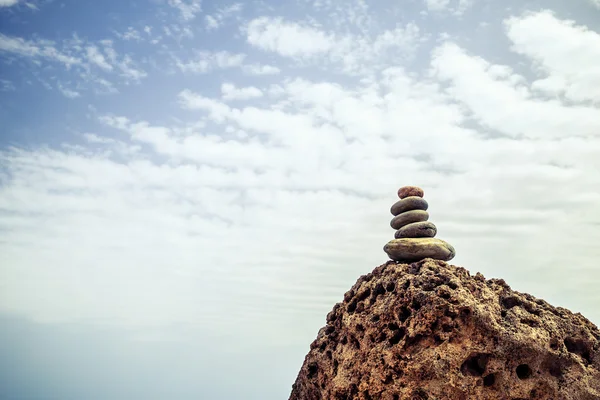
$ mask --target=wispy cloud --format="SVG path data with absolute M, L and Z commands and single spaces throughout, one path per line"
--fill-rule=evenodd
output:
M 238 67 L 242 66 L 246 58 L 246 54 L 233 53 L 227 52 L 229 51 L 209 52 L 204 51 L 199 53 L 194 59 L 185 62 L 177 59 L 175 62 L 177 66 L 182 72 L 203 73 L 207 73 L 216 69 L 224 69 Z
M 99 52 L 96 46 L 89 46 L 86 48 L 86 52 L 87 60 L 92 64 L 94 64 L 99 67 L 106 70 L 110 71 L 114 68 L 106 60 L 103 55 Z
M 29 40 L 23 38 L 0 34 L 0 54 L 16 56 L 33 61 L 38 64 L 38 69 L 43 69 L 46 63 L 55 63 L 63 66 L 65 70 L 74 74 L 70 79 L 77 78 L 89 85 L 100 85 L 106 87 L 115 84 L 108 79 L 114 80 L 114 72 L 118 71 L 122 79 L 120 81 L 125 83 L 138 82 L 147 76 L 147 72 L 139 67 L 128 54 L 120 55 L 115 51 L 111 40 L 101 40 L 95 43 L 82 40 L 76 35 L 59 43 L 53 41 L 41 39 Z M 62 94 L 66 93 L 59 88 Z M 104 73 L 104 77 L 98 75 Z
M 434 50 L 432 69 L 438 78 L 450 82 L 449 91 L 472 110 L 476 119 L 485 126 L 516 138 L 525 137 L 537 139 L 548 138 L 564 138 L 572 135 L 572 131 L 584 136 L 600 136 L 597 128 L 600 124 L 600 114 L 596 108 L 580 106 L 566 107 L 556 100 L 537 99 L 532 96 L 530 88 L 523 77 L 517 74 L 509 66 L 493 65 L 477 56 L 471 56 L 456 44 L 447 43 Z M 530 123 L 533 118 L 536 122 L 534 125 Z
M 76 91 L 63 86 L 63 85 L 59 83 L 58 86 L 59 91 L 66 97 L 72 99 L 74 99 L 80 97 L 81 95 L 80 93 Z
M 263 92 L 259 89 L 253 86 L 240 88 L 236 87 L 234 84 L 228 83 L 222 83 L 221 88 L 222 98 L 227 101 L 228 100 L 247 100 L 255 98 L 259 98 L 263 96 Z
M 146 77 L 147 77 L 147 73 L 143 70 L 135 66 L 133 61 L 129 55 L 125 55 L 122 60 L 118 65 L 118 66 L 121 71 L 121 76 L 125 77 L 127 80 L 138 81 Z
M 550 12 L 546 11 L 511 18 L 505 21 L 508 36 L 513 43 L 513 50 L 530 58 L 547 76 L 534 82 L 532 87 L 551 95 L 563 95 L 571 101 L 591 101 L 600 102 L 600 93 L 597 89 L 600 85 L 600 34 L 582 26 L 576 26 L 574 21 L 560 20 Z M 577 46 L 572 45 L 577 42 Z
M 91 143 L 110 144 L 114 144 L 116 141 L 114 139 L 105 137 L 98 136 L 97 134 L 91 133 L 84 133 L 83 135 L 86 140 Z
M 250 75 L 275 75 L 281 72 L 280 68 L 270 65 L 252 64 L 242 65 L 242 70 L 246 73 Z
M 418 47 L 422 38 L 418 27 L 413 23 L 386 30 L 376 35 L 339 34 L 324 31 L 319 28 L 304 24 L 286 21 L 282 18 L 260 17 L 249 22 L 245 30 L 249 44 L 263 50 L 276 53 L 284 57 L 330 66 L 330 64 L 339 65 L 343 73 L 356 74 L 363 74 L 372 69 L 374 61 L 378 60 L 382 66 L 398 58 L 411 58 Z
M 8 7 L 13 6 L 19 3 L 20 0 L 0 0 L 0 7 Z
M 194 19 L 201 10 L 201 0 L 168 0 L 168 4 L 179 11 L 182 18 L 187 21 Z
M 591 4 L 596 6 L 596 7 L 600 8 L 600 0 L 588 0 Z
M 210 15 L 205 15 L 205 21 L 206 29 L 210 31 L 215 30 L 219 28 L 228 20 L 239 15 L 243 9 L 243 4 L 239 3 L 234 3 L 234 4 L 224 7 L 219 8 L 216 12 Z
M 249 22 L 247 29 L 247 39 L 249 43 L 261 49 L 278 53 L 284 56 L 294 57 L 299 56 L 312 56 L 324 53 L 333 48 L 335 44 L 335 40 L 332 36 L 313 27 L 292 22 L 287 22 L 280 18 L 260 17 Z
M 122 32 L 123 33 L 117 32 L 115 33 L 118 37 L 124 40 L 128 41 L 132 40 L 135 41 L 139 41 L 143 40 L 140 32 L 134 28 L 130 26 L 129 26 L 126 31 Z M 151 31 L 149 26 L 144 27 L 146 34 L 150 35 Z
M 245 90 L 232 85 L 221 87 L 224 96 L 233 96 L 240 104 L 233 106 L 187 89 L 179 94 L 180 105 L 199 119 L 223 128 L 218 136 L 203 125 L 163 125 L 126 117 L 104 116 L 101 122 L 127 136 L 126 147 L 132 149 L 124 161 L 104 152 L 115 142 L 99 135 L 85 135 L 90 144 L 103 146 L 103 150 L 5 150 L 1 157 L 12 177 L 2 189 L 2 207 L 13 211 L 1 221 L 12 226 L 11 242 L 34 241 L 39 251 L 30 255 L 32 274 L 39 256 L 51 267 L 34 282 L 18 280 L 24 268 L 7 270 L 9 292 L 3 292 L 3 306 L 44 319 L 78 319 L 78 310 L 62 306 L 79 290 L 66 279 L 48 279 L 72 274 L 73 260 L 85 260 L 102 249 L 111 249 L 108 256 L 85 264 L 92 271 L 102 271 L 83 299 L 87 318 L 110 318 L 120 324 L 140 326 L 188 321 L 191 305 L 210 298 L 220 307 L 203 312 L 200 317 L 221 328 L 243 316 L 260 314 L 280 322 L 334 300 L 357 272 L 349 270 L 343 283 L 333 264 L 354 265 L 359 269 L 380 256 L 380 245 L 388 234 L 376 227 L 387 226 L 380 210 L 389 207 L 389 182 L 416 180 L 429 189 L 428 199 L 436 206 L 436 222 L 445 229 L 444 237 L 460 248 L 468 248 L 501 234 L 516 237 L 543 235 L 546 221 L 562 219 L 563 207 L 553 204 L 555 190 L 578 195 L 567 198 L 587 218 L 600 217 L 595 210 L 599 141 L 567 136 L 558 120 L 582 130 L 581 112 L 595 112 L 517 95 L 519 81 L 511 70 L 472 55 L 451 42 L 434 49 L 430 65 L 435 77 L 452 84 L 448 93 L 435 81 L 420 80 L 392 65 L 379 72 L 380 79 L 351 86 L 298 78 L 284 83 L 278 100 L 262 97 L 260 106 L 238 96 Z M 231 293 L 214 294 L 210 286 L 233 275 L 243 281 L 253 280 L 252 301 Z M 209 267 L 220 260 L 233 241 L 244 256 L 243 261 L 229 260 L 218 270 Z M 177 268 L 171 275 L 151 274 L 140 284 L 138 266 L 157 272 L 172 264 L 172 254 L 178 254 Z M 488 127 L 508 133 L 526 132 L 520 140 L 505 138 L 490 140 L 483 134 Z M 261 292 L 295 306 L 293 316 L 288 316 Z M 58 294 L 41 306 L 29 296 L 42 290 Z M 317 293 L 309 286 L 296 283 L 318 278 L 330 289 Z M 281 261 L 291 257 L 304 266 L 281 271 Z M 527 256 L 536 252 L 514 240 L 511 245 Z M 462 125 L 472 117 L 484 126 L 476 131 Z M 177 312 L 155 299 L 157 287 Z M 496 103 L 480 106 L 483 90 Z M 192 289 L 189 277 L 204 277 Z M 599 127 L 598 116 L 587 120 L 588 125 Z M 544 118 L 555 118 L 539 128 L 533 129 Z M 214 249 L 198 256 L 197 247 Z M 110 287 L 111 296 L 99 296 Z M 5 254 L 18 254 L 13 246 Z M 268 283 L 256 279 L 269 275 Z M 276 107 L 283 98 L 286 108 Z M 347 209 L 362 210 L 349 215 Z M 568 238 L 574 245 L 578 236 Z
M 450 0 L 425 0 L 425 3 L 428 10 L 433 11 L 441 11 L 445 10 L 449 7 L 450 3 Z
M 246 63 L 248 56 L 243 53 L 234 53 L 226 51 L 211 52 L 207 51 L 199 51 L 193 56 L 185 60 L 174 56 L 173 62 L 174 66 L 180 71 L 184 73 L 207 74 L 216 70 L 241 69 L 244 74 L 257 76 L 262 75 L 276 75 L 280 73 L 281 69 L 272 65 L 256 63 Z
M 81 59 L 62 52 L 56 48 L 56 44 L 52 41 L 42 40 L 31 41 L 18 37 L 8 36 L 0 33 L 0 52 L 11 53 L 25 57 L 36 58 L 42 58 L 61 63 L 65 65 L 68 68 L 74 65 L 78 65 L 82 63 Z
M 16 88 L 13 82 L 9 80 L 5 79 L 0 79 L 0 91 L 9 92 L 7 91 L 12 91 L 16 90 Z
M 447 12 L 451 13 L 455 15 L 461 15 L 471 7 L 476 0 L 424 0 L 427 10 L 438 13 L 441 12 Z

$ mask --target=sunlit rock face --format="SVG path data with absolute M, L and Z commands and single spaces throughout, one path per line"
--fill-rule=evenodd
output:
M 359 279 L 327 316 L 327 322 L 311 345 L 292 390 L 290 400 L 358 399 L 362 400 L 441 399 L 512 399 L 567 400 L 600 399 L 600 330 L 584 317 L 526 294 L 515 292 L 501 279 L 487 280 L 480 274 L 473 276 L 466 269 L 438 260 L 427 259 L 410 264 L 389 261 Z

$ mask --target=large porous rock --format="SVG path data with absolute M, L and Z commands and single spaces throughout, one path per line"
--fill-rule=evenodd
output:
M 290 400 L 411 400 L 415 399 L 450 400 L 504 399 L 509 400 L 583 400 L 600 399 L 600 332 L 597 327 L 581 315 L 549 304 L 530 295 L 513 291 L 502 279 L 487 280 L 480 274 L 473 276 L 464 268 L 453 266 L 441 261 L 428 259 L 412 264 L 401 264 L 391 261 L 376 268 L 373 272 L 361 277 L 327 316 L 327 325 L 320 330 L 305 359 L 291 393 Z

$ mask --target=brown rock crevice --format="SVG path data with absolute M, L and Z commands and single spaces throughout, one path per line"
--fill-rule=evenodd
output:
M 514 291 L 501 279 L 486 280 L 481 274 L 471 275 L 467 270 L 438 260 L 427 259 L 411 264 L 405 264 L 389 261 L 359 279 L 327 316 L 326 323 L 311 346 L 292 390 L 290 400 L 320 400 L 489 399 L 518 400 L 522 399 L 569 400 L 600 399 L 600 330 L 583 316 L 549 304 L 530 295 Z

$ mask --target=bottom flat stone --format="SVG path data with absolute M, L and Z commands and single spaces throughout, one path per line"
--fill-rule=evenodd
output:
M 404 238 L 391 240 L 384 246 L 384 250 L 393 261 L 401 261 L 412 262 L 421 260 L 426 258 L 430 258 L 444 261 L 448 261 L 454 258 L 455 254 L 455 249 L 449 244 L 441 239 L 429 238 Z

